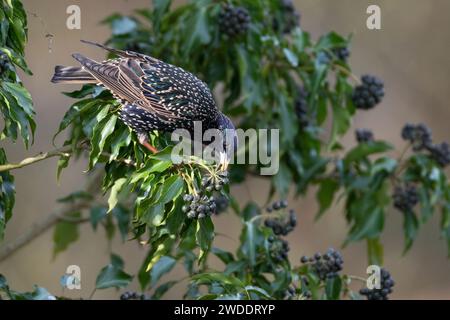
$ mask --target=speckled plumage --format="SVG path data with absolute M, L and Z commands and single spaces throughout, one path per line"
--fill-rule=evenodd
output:
M 97 62 L 76 53 L 72 56 L 84 66 L 76 71 L 74 67 L 57 67 L 52 82 L 74 82 L 81 79 L 85 82 L 98 83 L 109 89 L 122 105 L 119 115 L 120 119 L 137 132 L 141 134 L 154 130 L 170 132 L 178 128 L 193 130 L 194 121 L 201 121 L 204 130 L 212 128 L 223 129 L 234 128 L 230 120 L 219 111 L 208 87 L 205 83 L 192 74 L 178 67 L 174 66 L 152 57 L 131 51 L 122 51 L 106 47 L 102 45 L 88 42 L 114 53 L 118 58 Z

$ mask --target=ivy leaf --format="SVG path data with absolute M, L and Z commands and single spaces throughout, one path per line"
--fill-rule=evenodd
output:
M 183 191 L 184 181 L 181 177 L 177 175 L 173 175 L 165 181 L 162 187 L 162 190 L 160 198 L 158 200 L 161 204 L 165 204 L 171 201 L 175 201 L 176 199 L 181 193 Z
M 328 300 L 338 300 L 340 296 L 340 294 L 342 287 L 342 281 L 340 277 L 334 277 L 330 279 L 327 279 L 326 284 L 325 292 Z
M 137 25 L 137 23 L 132 19 L 128 17 L 121 17 L 113 20 L 111 24 L 112 30 L 113 35 L 121 35 L 129 33 L 136 29 Z
M 257 238 L 255 225 L 254 225 L 253 221 L 247 221 L 249 222 L 245 222 L 244 230 L 243 231 L 240 239 L 242 244 L 241 249 L 243 255 L 247 257 L 249 261 L 252 266 L 255 265 L 256 259 L 256 238 Z
M 0 240 L 2 240 L 4 236 L 4 232 L 6 224 L 12 216 L 12 212 L 15 202 L 15 196 L 14 177 L 7 171 L 0 173 Z M 0 148 L 0 164 L 4 164 L 7 163 L 6 153 L 3 148 Z
M 286 198 L 289 190 L 289 187 L 292 181 L 292 174 L 288 167 L 287 167 L 285 163 L 280 163 L 279 165 L 279 169 L 278 173 L 274 176 L 273 181 L 275 188 L 278 192 L 282 198 Z
M 92 149 L 90 153 L 89 160 L 89 167 L 91 170 L 97 162 L 101 153 L 102 153 L 107 138 L 113 133 L 117 118 L 116 114 L 109 117 L 107 117 L 101 120 L 98 124 L 94 126 L 92 139 L 91 142 Z
M 383 246 L 381 243 L 379 238 L 374 238 L 372 239 L 367 239 L 367 253 L 370 266 L 371 265 L 383 265 Z
M 414 212 L 406 212 L 408 213 L 404 213 L 404 234 L 405 242 L 404 249 L 403 253 L 406 253 L 411 247 L 414 241 L 417 234 L 417 231 L 419 227 L 419 222 Z
M 169 281 L 157 287 L 154 291 L 153 296 L 152 294 L 152 299 L 157 300 L 161 299 L 164 294 L 176 284 L 179 282 L 177 281 Z
M 329 209 L 332 204 L 334 197 L 335 193 L 339 190 L 339 183 L 337 182 L 333 179 L 324 179 L 320 184 L 319 190 L 317 192 L 316 197 L 319 204 L 319 211 L 316 216 L 316 219 L 320 218 L 321 215 L 328 209 Z
M 359 161 L 364 158 L 370 155 L 378 153 L 382 153 L 393 149 L 392 145 L 389 144 L 383 141 L 375 141 L 375 142 L 359 144 L 348 152 L 344 159 L 344 164 L 348 165 L 353 162 Z
M 112 211 L 113 216 L 114 216 L 117 221 L 117 225 L 123 241 L 125 241 L 127 238 L 129 230 L 130 220 L 130 212 L 127 210 L 122 206 L 116 206 Z
M 53 253 L 54 257 L 59 253 L 67 249 L 70 244 L 78 240 L 79 236 L 78 224 L 73 222 L 65 221 L 61 221 L 56 224 L 53 235 L 54 247 Z M 67 215 L 68 218 L 73 219 L 78 219 L 82 216 L 80 212 L 75 212 Z
M 89 84 L 84 84 L 81 89 L 70 92 L 61 92 L 65 95 L 72 98 L 76 99 L 80 99 L 85 97 L 94 93 L 95 85 Z
M 229 252 L 216 247 L 213 247 L 211 251 L 214 255 L 215 255 L 226 265 L 234 261 L 234 259 L 233 254 Z
M 96 289 L 104 289 L 113 287 L 117 288 L 121 288 L 125 287 L 129 285 L 133 278 L 132 276 L 126 273 L 120 268 L 111 264 L 109 264 L 101 270 L 97 277 L 96 282 Z
M 209 216 L 204 218 L 197 220 L 196 233 L 196 242 L 200 248 L 199 263 L 203 262 L 207 255 L 211 247 L 214 236 L 214 224 Z
M 163 275 L 171 271 L 175 265 L 177 260 L 169 256 L 164 256 L 159 259 L 157 263 L 154 264 L 150 272 L 151 274 L 151 287 L 153 287 L 159 280 Z
M 108 210 L 105 207 L 101 206 L 97 206 L 90 209 L 90 221 L 92 226 L 95 231 L 97 227 L 99 222 L 107 216 L 107 214 Z
M 113 208 L 117 205 L 118 201 L 118 196 L 123 187 L 127 180 L 127 178 L 121 178 L 116 180 L 112 188 L 111 189 L 110 195 L 108 199 L 108 203 L 109 207 L 108 212 L 111 212 Z

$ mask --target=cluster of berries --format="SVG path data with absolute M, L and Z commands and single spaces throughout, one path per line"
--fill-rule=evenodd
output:
M 7 70 L 11 70 L 12 68 L 12 66 L 9 58 L 5 53 L 1 52 L 0 53 L 0 76 L 4 74 Z
M 338 48 L 334 48 L 332 51 L 334 55 L 335 55 L 337 59 L 342 61 L 345 62 L 346 62 L 350 55 L 350 50 L 346 47 L 342 47 Z
M 285 34 L 289 34 L 295 28 L 300 25 L 300 13 L 296 10 L 292 0 L 280 0 L 280 4 L 282 15 L 281 19 L 273 19 L 273 27 L 275 31 L 281 31 Z
M 120 296 L 120 300 L 147 300 L 147 296 L 144 294 L 140 294 L 136 292 L 126 291 Z
M 404 140 L 409 141 L 412 145 L 414 151 L 416 152 L 424 150 L 428 151 L 431 156 L 440 166 L 444 167 L 450 164 L 450 145 L 445 142 L 437 144 L 433 144 L 432 139 L 432 134 L 431 129 L 422 123 L 416 125 L 408 123 L 403 127 L 401 135 Z
M 207 195 L 199 195 L 201 194 L 194 195 L 190 194 L 186 194 L 182 197 L 185 202 L 181 210 L 186 213 L 189 218 L 203 218 L 212 214 L 216 211 L 216 204 L 215 200 L 213 196 L 208 197 Z
M 404 186 L 397 186 L 394 190 L 393 196 L 394 206 L 396 208 L 402 212 L 411 212 L 412 210 L 419 201 L 419 196 L 415 185 L 411 184 L 407 184 Z
M 355 132 L 356 139 L 358 143 L 366 143 L 371 142 L 374 140 L 374 136 L 372 131 L 368 129 L 356 129 Z
M 389 272 L 383 268 L 383 269 L 380 270 L 381 279 L 380 280 L 380 289 L 372 289 L 364 288 L 360 290 L 360 294 L 364 296 L 366 296 L 367 300 L 386 300 L 388 299 L 388 295 L 392 293 L 392 288 L 395 284 L 395 283 L 391 276 Z
M 270 256 L 277 262 L 281 262 L 288 259 L 288 253 L 290 249 L 289 244 L 286 240 L 282 239 L 279 237 L 270 236 L 268 239 Z
M 273 218 L 269 218 L 264 221 L 265 226 L 272 229 L 273 233 L 278 236 L 281 235 L 285 236 L 294 229 L 297 224 L 297 220 L 295 211 L 291 209 L 287 217 L 283 216 Z M 267 208 L 266 207 L 266 211 L 270 213 L 274 211 L 278 211 L 287 208 L 288 202 L 284 200 L 282 201 L 277 201 Z
M 235 7 L 228 4 L 223 6 L 218 19 L 219 27 L 220 31 L 232 38 L 246 33 L 249 27 L 250 21 L 250 16 L 248 12 L 245 8 L 241 7 Z
M 416 125 L 408 123 L 402 129 L 401 135 L 404 140 L 409 141 L 412 145 L 414 151 L 420 151 L 426 149 L 432 145 L 432 133 L 429 127 L 422 123 Z
M 432 157 L 440 166 L 444 167 L 450 164 L 450 146 L 447 142 L 443 142 L 443 143 L 431 145 L 428 149 Z
M 306 127 L 310 125 L 310 118 L 308 110 L 308 106 L 307 101 L 308 97 L 308 93 L 304 87 L 299 87 L 298 89 L 296 98 L 294 102 L 294 106 L 296 115 L 299 120 L 301 127 Z
M 384 85 L 382 81 L 376 77 L 368 75 L 365 75 L 361 77 L 362 84 L 357 86 L 354 90 L 352 96 L 352 100 L 356 108 L 366 110 L 371 109 L 381 102 L 381 101 L 384 96 Z
M 195 194 L 186 194 L 182 197 L 185 203 L 182 208 L 182 211 L 186 213 L 189 218 L 203 218 L 212 214 L 216 212 L 217 206 L 215 197 L 206 195 L 207 191 L 209 193 L 214 191 L 218 191 L 222 190 L 223 186 L 229 182 L 228 175 L 228 171 L 222 171 L 203 177 L 201 181 L 201 189 Z
M 343 259 L 341 253 L 337 251 L 332 248 L 329 248 L 326 254 L 322 255 L 319 253 L 314 254 L 314 256 L 309 258 L 306 256 L 302 256 L 300 260 L 302 264 L 309 264 L 321 280 L 324 280 L 328 278 L 332 278 L 338 276 L 338 274 L 343 268 Z

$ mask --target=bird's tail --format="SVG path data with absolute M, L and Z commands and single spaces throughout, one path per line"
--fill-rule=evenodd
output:
M 57 83 L 98 83 L 98 80 L 93 77 L 90 73 L 82 68 L 78 67 L 64 66 L 56 66 L 54 74 L 50 82 Z

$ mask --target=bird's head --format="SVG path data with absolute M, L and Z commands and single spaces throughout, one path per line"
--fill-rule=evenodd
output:
M 226 170 L 230 161 L 232 155 L 237 151 L 238 145 L 238 140 L 236 130 L 234 125 L 230 118 L 221 113 L 218 119 L 217 128 L 222 132 L 223 136 L 223 148 L 220 154 L 220 163 L 223 170 Z

